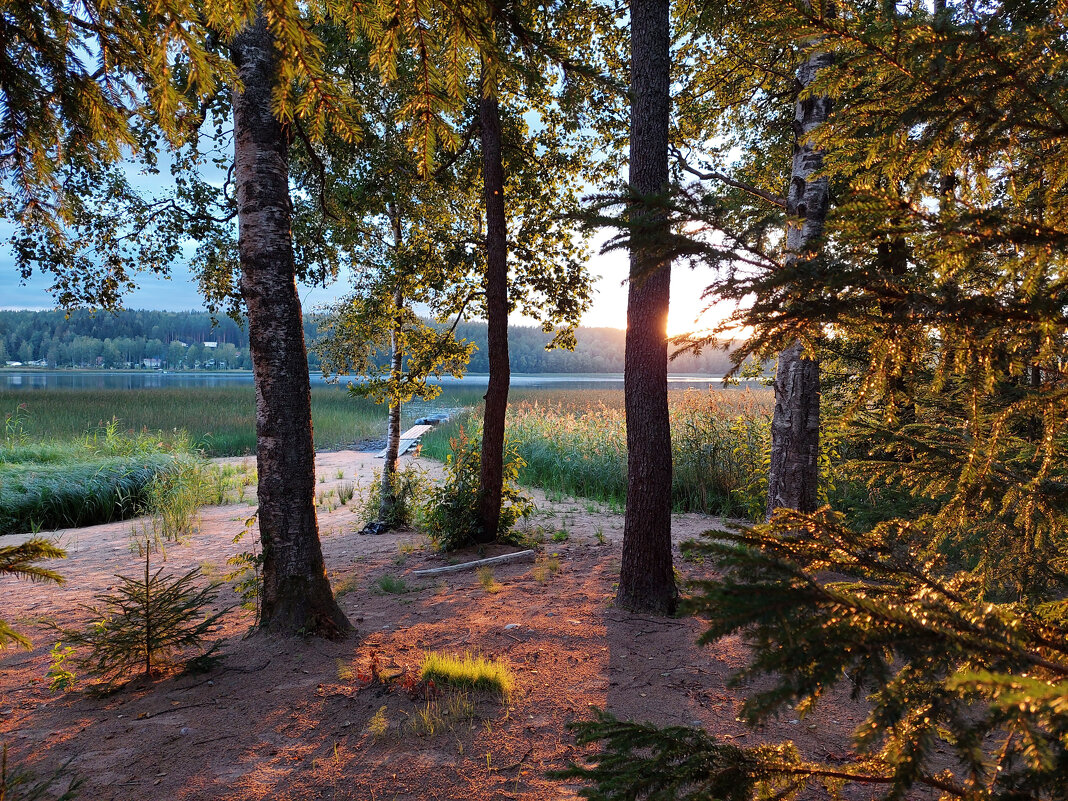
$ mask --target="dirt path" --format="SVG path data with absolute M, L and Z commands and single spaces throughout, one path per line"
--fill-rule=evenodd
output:
M 252 614 L 237 607 L 226 614 L 221 664 L 207 674 L 168 676 L 150 685 L 138 682 L 106 698 L 79 692 L 50 694 L 45 678 L 54 633 L 35 622 L 48 617 L 67 627 L 88 619 L 78 606 L 115 583 L 115 573 L 136 574 L 141 564 L 129 548 L 131 521 L 59 533 L 70 558 L 59 566 L 68 583 L 61 588 L 0 579 L 2 616 L 33 637 L 33 652 L 5 650 L 0 658 L 0 740 L 9 744 L 11 761 L 45 775 L 65 762 L 85 780 L 81 799 L 302 799 L 556 799 L 577 797 L 577 788 L 545 779 L 545 772 L 582 757 L 565 724 L 588 717 L 593 705 L 620 716 L 666 724 L 697 724 L 741 744 L 794 738 L 812 756 L 849 759 L 849 734 L 862 713 L 835 697 L 804 721 L 789 715 L 757 732 L 736 721 L 739 695 L 725 686 L 729 673 L 743 664 L 744 646 L 730 639 L 709 650 L 694 645 L 702 625 L 694 619 L 667 620 L 626 614 L 612 605 L 620 555 L 622 518 L 581 500 L 551 503 L 535 490 L 538 512 L 528 525 L 545 532 L 539 564 L 498 565 L 495 592 L 486 591 L 473 572 L 450 573 L 434 581 L 411 576 L 412 570 L 445 563 L 415 532 L 360 537 L 357 515 L 345 506 L 319 516 L 329 574 L 359 635 L 341 642 L 248 636 Z M 396 687 L 366 682 L 372 660 L 389 670 L 416 669 L 426 649 L 479 652 L 508 662 L 518 685 L 509 704 L 469 696 L 472 717 L 441 721 L 441 731 L 420 734 L 413 725 L 427 705 Z M 250 545 L 232 542 L 252 510 L 247 504 L 203 509 L 201 530 L 184 545 L 167 548 L 167 566 L 176 573 L 198 565 L 216 577 L 227 571 L 226 559 Z M 316 464 L 326 492 L 343 480 L 367 482 L 378 462 L 364 452 L 321 453 Z M 720 524 L 713 517 L 677 515 L 673 535 L 676 544 Z M 384 574 L 404 581 L 409 592 L 384 594 L 377 583 Z M 677 560 L 682 575 L 693 577 L 706 568 Z M 219 607 L 236 606 L 235 593 L 223 586 Z M 567 541 L 553 542 L 551 534 L 567 530 Z M 434 464 L 408 460 L 436 473 Z

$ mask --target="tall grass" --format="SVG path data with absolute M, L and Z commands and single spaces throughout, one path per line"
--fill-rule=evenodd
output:
M 200 462 L 184 433 L 124 435 L 115 419 L 72 441 L 35 441 L 30 436 L 31 424 L 25 410 L 21 408 L 5 419 L 5 437 L 0 443 L 0 534 L 89 525 L 174 508 L 191 476 L 199 476 Z
M 675 511 L 696 511 L 727 516 L 758 518 L 763 512 L 766 494 L 766 468 L 770 445 L 770 418 L 774 400 L 770 390 L 672 391 L 669 395 L 674 471 L 672 501 Z M 508 411 L 507 434 L 526 464 L 520 471 L 519 482 L 548 490 L 619 504 L 626 502 L 626 439 L 622 392 L 607 390 L 563 390 L 552 392 L 515 392 Z M 424 437 L 422 454 L 443 460 L 448 452 L 448 442 L 462 424 L 469 430 L 478 428 L 482 410 L 474 409 L 467 420 L 454 420 Z
M 255 453 L 255 397 L 252 383 L 220 387 L 121 389 L 77 389 L 0 390 L 0 410 L 11 410 L 24 403 L 32 421 L 32 440 L 76 439 L 116 417 L 127 431 L 187 431 L 195 447 L 212 457 Z M 367 399 L 352 397 L 342 387 L 318 385 L 312 387 L 312 414 L 316 447 L 322 449 L 340 448 L 370 439 L 384 439 L 386 430 L 386 409 Z M 427 405 L 411 404 L 405 408 L 405 426 L 427 411 Z M 445 404 L 466 405 L 446 398 Z
M 208 465 L 183 432 L 124 432 L 115 419 L 75 439 L 42 441 L 34 439 L 33 422 L 21 407 L 5 418 L 4 436 L 0 441 L 0 535 L 105 523 L 137 516 L 149 516 L 153 539 L 178 539 L 195 527 L 198 508 L 206 503 L 221 503 L 241 494 L 251 480 L 248 470 L 232 465 Z

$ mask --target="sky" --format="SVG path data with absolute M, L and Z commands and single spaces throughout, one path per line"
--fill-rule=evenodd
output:
M 589 265 L 591 273 L 599 277 L 596 283 L 592 306 L 580 322 L 583 326 L 626 328 L 627 287 L 624 283 L 628 268 L 626 252 L 617 251 L 606 255 L 593 254 Z M 179 311 L 204 309 L 197 284 L 185 265 L 175 265 L 169 280 L 147 275 L 141 278 L 138 289 L 125 297 L 124 304 L 127 308 Z M 10 227 L 0 224 L 0 309 L 54 309 L 54 302 L 48 290 L 50 283 L 49 277 L 36 275 L 22 283 L 7 242 Z M 711 276 L 677 265 L 673 270 L 671 309 L 669 320 L 669 334 L 674 335 L 694 329 L 696 320 L 705 304 L 699 297 Z M 305 311 L 330 303 L 346 293 L 349 282 L 343 276 L 328 288 L 302 286 L 300 290 L 302 305 Z M 531 322 L 518 317 L 512 322 L 522 324 Z M 706 320 L 718 317 L 715 310 Z

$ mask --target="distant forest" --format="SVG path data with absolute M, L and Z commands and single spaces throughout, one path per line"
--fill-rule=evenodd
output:
M 74 311 L 68 317 L 63 311 L 0 311 L 0 365 L 13 363 L 54 368 L 205 370 L 250 369 L 247 328 L 224 316 L 213 321 L 208 313 L 130 310 L 117 313 Z M 620 373 L 623 369 L 625 331 L 612 328 L 578 328 L 576 350 L 544 350 L 551 336 L 535 327 L 512 326 L 509 337 L 511 370 L 518 373 Z M 711 349 L 698 357 L 684 356 L 670 362 L 669 372 L 720 375 L 730 368 L 727 353 Z M 472 373 L 487 373 L 486 326 L 484 322 L 470 322 L 457 325 L 457 336 L 477 343 L 468 369 Z M 305 316 L 304 327 L 309 349 L 318 337 L 316 317 Z M 309 351 L 309 369 L 319 369 L 318 355 Z

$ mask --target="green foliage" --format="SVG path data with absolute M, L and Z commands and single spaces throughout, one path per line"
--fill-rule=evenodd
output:
M 149 552 L 146 548 L 143 576 L 134 579 L 118 575 L 119 584 L 113 592 L 95 595 L 98 606 L 82 606 L 93 617 L 86 631 L 57 628 L 61 640 L 79 651 L 75 664 L 84 671 L 103 680 L 105 687 L 110 687 L 133 672 L 139 671 L 149 678 L 155 676 L 182 651 L 202 648 L 206 637 L 216 630 L 218 621 L 223 613 L 205 614 L 205 610 L 215 602 L 216 594 L 211 586 L 198 589 L 195 584 L 200 575 L 198 567 L 181 576 L 163 575 L 163 568 L 151 573 Z
M 262 570 L 264 557 L 258 546 L 258 538 L 252 537 L 252 551 L 244 551 L 228 558 L 226 564 L 234 569 L 223 577 L 228 582 L 232 582 L 233 589 L 241 599 L 243 608 L 255 612 L 258 620 L 260 609 L 260 600 L 262 592 Z M 243 529 L 232 539 L 235 544 L 254 531 L 258 516 L 254 514 L 245 520 Z
M 504 701 L 508 700 L 514 688 L 514 678 L 509 668 L 500 661 L 489 659 L 466 652 L 462 656 L 430 651 L 425 654 L 421 668 L 420 676 L 423 681 L 443 685 L 489 691 L 498 694 Z
M 11 576 L 30 580 L 63 584 L 64 578 L 56 572 L 39 566 L 37 562 L 49 559 L 66 558 L 66 553 L 49 540 L 35 537 L 21 544 L 12 546 L 0 546 L 0 577 Z M 28 639 L 11 628 L 4 620 L 0 618 L 0 651 L 12 644 L 20 645 L 28 650 L 31 646 Z
M 592 801 L 623 801 L 641 798 L 650 801 L 749 801 L 752 797 L 791 799 L 803 785 L 790 775 L 789 768 L 799 764 L 796 751 L 789 747 L 762 746 L 752 749 L 717 742 L 702 730 L 684 727 L 661 728 L 647 724 L 620 721 L 599 709 L 594 720 L 570 724 L 578 744 L 602 743 L 604 749 L 588 757 L 586 765 L 571 764 L 567 769 L 553 772 L 551 777 L 561 779 L 580 779 L 592 785 L 581 794 Z
M 74 801 L 79 795 L 78 789 L 85 781 L 71 774 L 66 763 L 49 776 L 42 779 L 28 771 L 9 767 L 7 746 L 5 743 L 0 750 L 0 801 Z
M 386 520 L 380 520 L 391 529 L 420 523 L 425 512 L 428 490 L 428 481 L 424 473 L 415 465 L 409 464 L 393 473 L 393 501 Z M 369 485 L 360 494 L 360 498 L 356 511 L 364 522 L 379 521 L 381 516 L 381 472 L 376 470 Z
M 434 545 L 442 550 L 454 550 L 473 544 L 479 527 L 478 504 L 480 457 L 478 442 L 471 440 L 461 426 L 456 437 L 451 440 L 451 452 L 445 459 L 445 480 L 429 492 L 423 526 Z M 515 486 L 523 462 L 514 444 L 505 440 L 501 515 L 497 538 L 506 540 L 518 520 L 529 515 L 533 510 L 533 502 Z
M 50 652 L 50 664 L 46 674 L 49 684 L 48 684 L 50 692 L 64 692 L 75 688 L 77 681 L 77 676 L 67 665 L 74 654 L 74 649 L 70 647 L 63 647 L 62 643 L 55 642 Z
M 768 356 L 800 339 L 811 355 L 827 355 L 824 430 L 841 456 L 830 506 L 810 514 L 780 512 L 770 524 L 727 535 L 717 532 L 700 551 L 723 571 L 716 580 L 698 583 L 690 608 L 710 623 L 704 642 L 742 636 L 752 651 L 739 681 L 761 688 L 746 699 L 745 714 L 754 723 L 795 708 L 803 714 L 834 687 L 847 683 L 871 711 L 855 733 L 863 761 L 848 768 L 822 763 L 786 763 L 799 791 L 845 793 L 843 784 L 886 798 L 1061 799 L 1068 784 L 1068 396 L 1063 369 L 1068 346 L 1067 234 L 1061 218 L 1068 194 L 1063 103 L 1068 95 L 1062 9 L 1048 4 L 948 4 L 933 15 L 925 5 L 757 1 L 703 6 L 684 48 L 694 65 L 693 84 L 676 92 L 696 149 L 714 141 L 701 181 L 676 192 L 671 209 L 698 238 L 690 253 L 721 270 L 719 297 L 751 300 L 721 330 L 752 326 L 753 335 L 734 356 Z M 594 797 L 636 797 L 636 787 L 670 787 L 677 757 L 714 755 L 772 772 L 784 769 L 781 757 L 752 748 L 731 755 L 696 734 L 591 726 L 589 735 L 609 744 L 610 768 L 587 774 Z M 834 100 L 830 120 L 811 135 L 835 200 L 823 239 L 802 255 L 785 252 L 783 211 L 774 196 L 787 187 L 795 101 L 826 95 Z M 816 51 L 832 57 L 800 99 L 791 88 L 795 67 Z

